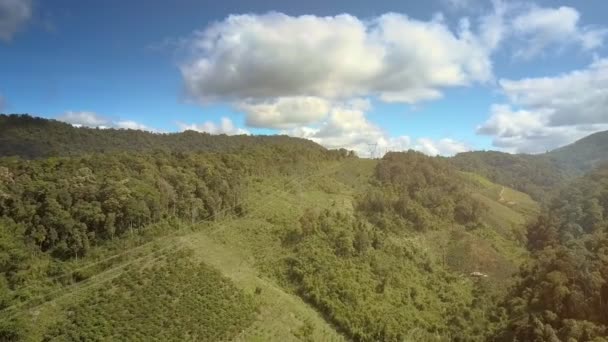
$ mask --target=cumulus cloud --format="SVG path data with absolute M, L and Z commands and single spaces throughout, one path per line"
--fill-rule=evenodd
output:
M 534 112 L 523 110 L 515 110 L 507 105 L 495 105 L 492 109 L 492 114 L 490 119 L 478 128 L 478 133 L 494 136 L 493 143 L 494 146 L 508 152 L 519 153 L 542 153 L 565 145 L 598 131 L 608 130 L 608 124 L 580 124 L 560 126 L 551 126 L 547 124 L 548 117 L 546 113 Z
M 415 150 L 417 150 L 431 156 L 441 155 L 446 156 L 451 156 L 463 152 L 471 150 L 469 146 L 463 142 L 459 141 L 449 138 L 445 138 L 437 140 L 426 138 L 419 138 L 413 148 Z
M 419 21 L 400 14 L 390 13 L 365 21 L 347 14 L 330 17 L 307 15 L 294 17 L 279 13 L 271 13 L 263 15 L 233 15 L 196 33 L 190 41 L 192 58 L 180 67 L 188 94 L 200 102 L 235 100 L 263 100 L 284 97 L 311 96 L 334 100 L 362 96 L 378 96 L 385 101 L 411 103 L 441 97 L 441 88 L 487 81 L 492 77 L 491 65 L 487 49 L 481 45 L 467 25 L 462 25 L 457 32 L 451 31 L 440 16 L 430 21 Z
M 462 18 L 455 27 L 450 27 L 440 13 L 427 21 L 416 20 L 402 14 L 390 13 L 363 20 L 348 14 L 323 17 L 311 15 L 291 16 L 280 13 L 234 15 L 212 24 L 179 42 L 188 52 L 180 67 L 185 89 L 190 99 L 200 103 L 227 103 L 244 113 L 246 126 L 278 129 L 287 134 L 309 138 L 331 148 L 346 147 L 363 154 L 371 143 L 387 150 L 393 144 L 416 149 L 432 155 L 448 155 L 469 149 L 466 144 L 450 139 L 420 139 L 413 141 L 408 137 L 391 137 L 365 117 L 366 108 L 359 107 L 352 101 L 364 101 L 369 108 L 369 98 L 384 102 L 412 104 L 441 98 L 446 88 L 494 82 L 491 55 L 500 48 L 505 48 L 516 57 L 530 58 L 541 55 L 550 49 L 557 50 L 575 46 L 588 53 L 603 46 L 607 29 L 582 25 L 578 11 L 569 7 L 548 8 L 517 1 L 492 0 L 473 12 L 472 18 Z M 549 106 L 547 98 L 537 86 L 540 80 L 500 81 L 500 86 L 510 100 L 510 105 L 492 107 L 491 119 L 477 129 L 479 133 L 494 136 L 496 145 L 513 151 L 539 149 L 540 144 L 527 144 L 531 141 L 543 142 L 543 146 L 555 146 L 590 129 L 598 129 L 603 122 L 600 108 L 605 106 L 605 87 L 597 71 L 602 68 L 599 60 L 594 68 L 595 81 L 587 75 L 567 75 L 572 79 L 596 88 L 593 93 L 580 92 L 575 100 L 573 96 L 557 96 Z M 580 101 L 594 105 L 586 107 L 583 114 L 586 127 L 563 128 L 572 117 L 568 113 L 579 106 Z M 190 126 L 204 131 L 217 132 L 229 131 L 214 123 Z M 464 9 L 472 0 L 444 0 L 453 8 Z M 539 106 L 533 103 L 534 95 L 543 98 Z M 544 93 L 559 94 L 555 88 Z M 527 93 L 526 87 L 538 88 Z M 534 126 L 533 134 L 525 130 Z
M 275 99 L 258 102 L 243 102 L 238 104 L 237 108 L 245 112 L 246 116 L 246 124 L 251 127 L 280 128 L 282 129 L 304 124 L 309 124 L 318 121 L 326 116 L 329 112 L 331 105 L 327 100 L 317 97 L 299 96 L 297 97 L 280 97 Z
M 528 78 L 517 80 L 500 80 L 500 86 L 512 103 L 538 111 L 550 111 L 548 118 L 548 124 L 553 126 L 566 125 L 608 123 L 608 117 L 608 64 L 608 59 L 601 59 L 595 61 L 585 69 L 573 71 L 552 77 Z
M 111 126 L 111 121 L 108 119 L 94 112 L 84 111 L 76 112 L 72 111 L 68 111 L 63 114 L 57 117 L 55 119 L 77 126 L 93 127 L 106 128 Z
M 359 156 L 366 157 L 374 156 L 379 157 L 387 151 L 403 151 L 411 149 L 417 150 L 429 155 L 452 155 L 469 149 L 465 144 L 451 139 L 434 140 L 426 138 L 421 138 L 414 141 L 408 136 L 392 137 L 386 132 L 366 118 L 364 111 L 369 109 L 370 105 L 368 101 L 358 99 L 335 105 L 331 110 L 328 118 L 316 127 L 304 126 L 281 132 L 288 135 L 310 139 L 328 148 L 345 148 L 356 151 Z
M 516 55 L 521 57 L 528 58 L 538 55 L 548 47 L 552 45 L 562 47 L 572 44 L 580 46 L 584 50 L 592 50 L 601 46 L 608 33 L 605 28 L 596 28 L 588 26 L 581 26 L 579 22 L 580 18 L 580 14 L 576 9 L 564 6 L 557 8 L 543 8 L 534 6 L 523 13 L 517 15 L 512 22 L 512 26 L 513 34 L 519 37 L 524 41 L 520 44 L 521 48 L 516 51 Z
M 109 128 L 128 129 L 148 131 L 155 132 L 156 130 L 140 123 L 130 120 L 120 120 L 114 121 L 104 116 L 94 112 L 86 111 L 74 112 L 76 111 L 68 111 L 56 117 L 57 120 L 65 122 L 77 127 L 88 127 L 105 129 Z
M 223 117 L 218 125 L 211 121 L 207 121 L 201 124 L 186 124 L 179 122 L 177 123 L 179 127 L 182 131 L 191 130 L 199 132 L 203 132 L 211 134 L 218 134 L 235 135 L 250 134 L 247 130 L 236 127 L 232 121 L 229 118 Z
M 501 89 L 509 100 L 511 104 L 493 105 L 490 118 L 477 129 L 479 134 L 494 136 L 494 146 L 516 152 L 543 152 L 567 144 L 594 132 L 608 130 L 608 63 L 608 59 L 601 59 L 594 62 L 585 69 L 573 71 L 552 77 L 527 78 L 519 80 L 503 80 L 499 82 Z
M 0 0 L 0 41 L 9 42 L 13 37 L 24 25 L 32 16 L 32 4 L 30 0 Z
M 115 122 L 112 126 L 116 128 L 127 129 L 137 130 L 150 131 L 154 131 L 154 129 L 152 129 L 145 125 L 131 120 L 122 120 Z

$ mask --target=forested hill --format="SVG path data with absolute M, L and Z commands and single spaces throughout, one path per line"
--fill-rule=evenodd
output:
M 605 341 L 608 332 L 608 167 L 602 166 L 564 187 L 535 221 L 528 226 L 527 243 L 532 258 L 521 268 L 517 284 L 505 298 L 505 304 L 509 317 L 508 324 L 500 334 L 499 341 Z
M 570 171 L 560 168 L 558 163 L 554 160 L 545 155 L 512 154 L 494 151 L 475 151 L 470 152 L 461 153 L 450 159 L 451 163 L 460 170 L 475 173 L 483 176 L 497 183 L 514 188 L 528 194 L 537 200 L 547 198 L 550 191 L 571 177 Z
M 547 153 L 546 156 L 556 161 L 561 168 L 581 172 L 589 171 L 600 163 L 608 160 L 608 131 L 596 133 L 579 140 L 574 143 L 560 148 Z
M 180 133 L 155 133 L 137 130 L 125 129 L 105 129 L 77 127 L 59 121 L 24 115 L 6 115 L 0 114 L 0 156 L 19 156 L 25 158 L 42 158 L 52 156 L 62 156 L 79 155 L 87 153 L 114 152 L 141 152 L 162 150 L 168 152 L 192 152 L 201 151 L 224 152 L 235 151 L 255 145 L 292 147 L 312 153 L 318 153 L 325 150 L 322 146 L 308 140 L 283 136 L 254 136 L 242 135 L 236 136 L 214 135 L 192 131 L 187 131 Z
M 528 154 L 514 154 L 492 151 L 477 151 L 461 153 L 449 160 L 460 170 L 479 174 L 497 183 L 505 185 L 527 193 L 538 200 L 547 199 L 551 197 L 549 193 L 553 189 L 576 177 L 581 176 L 595 167 L 608 160 L 608 131 L 593 134 L 571 144 L 543 154 L 534 155 Z

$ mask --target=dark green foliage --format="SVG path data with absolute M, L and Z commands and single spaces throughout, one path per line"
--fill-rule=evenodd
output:
M 306 214 L 301 221 L 302 228 L 297 243 L 293 245 L 294 256 L 287 260 L 288 278 L 299 294 L 313 305 L 349 337 L 356 341 L 402 341 L 419 337 L 428 339 L 440 336 L 444 339 L 459 341 L 482 340 L 485 333 L 490 330 L 490 324 L 484 317 L 487 304 L 475 299 L 470 290 L 475 286 L 437 266 L 422 249 L 406 240 L 398 240 L 392 235 L 376 229 L 361 218 L 355 218 L 350 215 L 326 210 L 316 214 Z
M 77 158 L 53 158 L 37 161 L 28 161 L 17 159 L 0 159 L 0 217 L 7 217 L 22 225 L 25 240 L 60 257 L 82 256 L 95 243 L 135 231 L 151 223 L 170 217 L 179 217 L 190 223 L 227 214 L 244 212 L 244 208 L 239 205 L 243 175 L 248 172 L 244 164 L 231 155 L 222 156 L 210 154 L 175 154 L 157 153 L 153 155 L 118 154 L 114 155 L 96 155 Z
M 552 151 L 548 152 L 547 156 L 556 161 L 560 168 L 579 173 L 588 171 L 599 165 L 603 162 L 608 161 L 608 132 L 599 132 L 579 140 L 574 143 Z
M 511 154 L 493 151 L 477 151 L 457 154 L 455 157 L 449 159 L 450 163 L 460 170 L 479 174 L 495 182 L 518 190 L 526 193 L 537 200 L 544 200 L 554 188 L 564 183 L 571 175 L 569 171 L 559 168 L 556 161 L 546 155 Z
M 460 154 L 452 159 L 427 157 L 417 152 L 389 153 L 381 160 L 353 160 L 360 167 L 315 179 L 314 199 L 327 199 L 328 207 L 281 213 L 283 207 L 270 204 L 268 220 L 276 230 L 255 227 L 234 234 L 249 234 L 273 247 L 272 261 L 254 260 L 257 268 L 306 300 L 348 338 L 357 341 L 443 340 L 464 341 L 498 340 L 541 341 L 605 341 L 608 328 L 608 167 L 600 168 L 557 193 L 556 186 L 603 160 L 603 134 L 569 147 L 538 156 L 482 152 Z M 243 200 L 256 201 L 246 191 L 266 191 L 259 179 L 276 176 L 297 178 L 328 166 L 327 162 L 355 157 L 347 150 L 328 151 L 313 142 L 285 137 L 213 136 L 199 133 L 157 134 L 138 131 L 77 128 L 55 121 L 22 116 L 0 116 L 0 156 L 21 156 L 0 158 L 0 309 L 24 303 L 23 310 L 53 298 L 52 290 L 70 290 L 66 285 L 82 286 L 104 271 L 155 250 L 154 244 L 132 254 L 98 263 L 94 262 L 139 245 L 149 228 L 157 237 L 182 228 L 191 232 L 192 223 L 247 215 Z M 69 311 L 50 332 L 22 319 L 18 307 L 5 312 L 16 313 L 0 318 L 0 340 L 22 340 L 46 333 L 47 340 L 230 340 L 251 323 L 255 316 L 256 300 L 262 301 L 270 294 L 257 285 L 249 296 L 240 291 L 216 270 L 194 262 L 191 254 L 179 253 L 157 261 L 125 269 L 119 277 L 97 288 L 82 300 L 68 301 Z M 528 225 L 527 235 L 519 227 L 525 219 L 507 223 L 522 233 L 517 236 L 522 245 L 527 244 L 531 257 L 522 267 L 516 283 L 499 308 L 496 304 L 519 260 L 505 254 L 519 244 L 489 228 L 488 217 L 510 204 L 497 201 L 491 211 L 471 193 L 476 191 L 457 169 L 471 171 L 544 199 L 555 193 L 539 217 Z M 307 320 L 291 332 L 302 340 L 313 340 L 318 325 Z M 284 196 L 304 196 L 308 190 L 303 187 Z M 238 248 L 250 248 L 244 237 Z M 367 179 L 375 166 L 374 177 Z
M 94 341 L 103 340 L 126 341 L 148 341 L 152 340 L 165 341 L 212 341 L 229 340 L 234 337 L 251 323 L 255 317 L 256 305 L 252 297 L 239 290 L 216 270 L 206 265 L 192 262 L 187 252 L 178 252 L 168 256 L 163 262 L 144 269 L 129 269 L 119 277 L 113 280 L 109 286 L 99 287 L 80 304 L 68 309 L 68 318 L 50 330 L 45 339 L 49 341 Z
M 26 158 L 35 158 L 55 156 L 80 155 L 89 153 L 128 152 L 151 152 L 161 150 L 167 152 L 193 152 L 197 151 L 220 152 L 235 152 L 255 145 L 260 146 L 281 146 L 289 148 L 299 148 L 301 153 L 309 154 L 320 154 L 325 153 L 325 149 L 312 141 L 284 136 L 249 136 L 245 135 L 237 136 L 215 135 L 190 131 L 179 133 L 154 133 L 136 130 L 87 128 L 83 127 L 78 128 L 63 122 L 24 115 L 0 115 L 0 156 L 20 156 Z M 341 157 L 349 157 L 353 154 L 345 149 L 332 152 Z
M 231 214 L 242 215 L 245 210 L 241 202 L 244 181 L 251 176 L 267 176 L 275 174 L 293 174 L 309 172 L 318 162 L 348 157 L 346 150 L 328 151 L 305 143 L 267 146 L 251 146 L 234 153 L 184 153 L 180 152 L 128 153 L 110 153 L 87 155 L 76 157 L 58 157 L 36 160 L 25 160 L 18 158 L 0 158 L 0 217 L 7 217 L 22 225 L 26 240 L 44 251 L 50 251 L 58 257 L 81 257 L 93 244 L 128 233 L 132 234 L 146 225 L 174 216 L 190 223 L 219 218 Z
M 485 209 L 481 203 L 471 197 L 463 185 L 465 182 L 458 182 L 460 175 L 444 160 L 429 157 L 417 152 L 410 151 L 406 153 L 397 153 L 393 152 L 386 154 L 376 168 L 375 177 L 377 186 L 370 191 L 359 201 L 358 209 L 366 213 L 372 222 L 379 227 L 398 231 L 406 229 L 418 231 L 441 228 L 454 224 L 460 224 L 474 227 L 478 225 L 481 215 Z
M 608 167 L 603 167 L 576 181 L 562 190 L 538 219 L 528 227 L 528 247 L 533 252 L 532 258 L 521 270 L 518 284 L 514 287 L 505 304 L 511 318 L 510 323 L 503 331 L 500 337 L 504 340 L 537 341 L 554 340 L 605 341 L 608 332 Z

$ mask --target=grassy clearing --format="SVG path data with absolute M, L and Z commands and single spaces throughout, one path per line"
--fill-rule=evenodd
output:
M 279 286 L 271 279 L 263 275 L 255 266 L 257 257 L 242 240 L 238 243 L 221 243 L 222 237 L 210 236 L 206 233 L 202 232 L 182 238 L 193 247 L 195 257 L 216 268 L 221 269 L 223 274 L 232 280 L 236 285 L 247 293 L 256 293 L 256 300 L 259 304 L 259 312 L 252 325 L 239 334 L 234 341 L 296 341 L 301 340 L 297 333 L 307 324 L 312 326 L 311 338 L 316 341 L 342 341 L 343 339 L 331 326 L 327 324 L 319 314 L 311 308 L 297 296 L 287 292 Z M 257 225 L 255 221 L 238 221 L 232 221 L 224 232 L 241 229 L 246 226 Z M 276 246 L 269 245 L 269 250 Z

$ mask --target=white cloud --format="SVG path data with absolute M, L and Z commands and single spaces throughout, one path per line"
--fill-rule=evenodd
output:
M 502 90 L 510 101 L 511 105 L 493 105 L 490 118 L 477 129 L 479 134 L 494 136 L 494 145 L 509 151 L 522 152 L 543 152 L 572 142 L 594 132 L 608 130 L 608 63 L 608 59 L 601 59 L 594 62 L 585 69 L 573 71 L 552 77 L 529 78 L 518 80 L 503 80 L 499 82 Z M 514 106 L 521 109 L 513 109 Z
M 199 132 L 203 132 L 211 134 L 220 134 L 233 135 L 250 134 L 247 130 L 240 128 L 236 127 L 233 123 L 229 118 L 223 117 L 218 125 L 211 121 L 207 121 L 201 124 L 191 124 L 177 123 L 179 127 L 182 131 L 191 130 Z
M 435 156 L 437 155 L 450 156 L 463 152 L 471 150 L 465 143 L 449 138 L 444 138 L 439 140 L 435 140 L 427 138 L 419 138 L 416 142 L 412 149 L 417 150 L 428 155 Z
M 508 152 L 519 153 L 542 153 L 565 145 L 575 141 L 595 132 L 608 130 L 608 124 L 595 124 L 589 125 L 583 124 L 560 126 L 551 126 L 546 123 L 547 116 L 541 113 L 531 112 L 524 110 L 514 110 L 508 106 L 501 105 L 493 107 L 491 118 L 484 124 L 478 128 L 478 133 L 494 136 L 493 143 L 494 146 Z
M 196 33 L 190 41 L 193 58 L 180 67 L 189 96 L 201 102 L 220 101 L 266 101 L 277 97 L 311 96 L 334 100 L 362 96 L 379 96 L 385 101 L 411 103 L 440 97 L 442 88 L 488 81 L 492 76 L 489 52 L 465 25 L 457 32 L 452 32 L 440 17 L 427 21 L 418 21 L 401 14 L 391 13 L 365 21 L 347 14 L 331 17 L 320 17 L 309 15 L 294 17 L 279 13 L 271 13 L 263 15 L 233 15 Z
M 451 139 L 434 140 L 426 138 L 420 138 L 413 143 L 411 138 L 407 136 L 390 137 L 388 133 L 367 119 L 364 112 L 370 108 L 369 102 L 361 100 L 354 100 L 346 103 L 336 104 L 331 110 L 328 118 L 317 127 L 301 127 L 281 132 L 289 135 L 312 140 L 328 148 L 344 148 L 355 151 L 359 156 L 368 157 L 372 155 L 379 157 L 388 151 L 403 151 L 411 149 L 417 150 L 429 155 L 450 155 L 469 150 L 465 144 Z
M 68 111 L 63 114 L 55 118 L 58 120 L 78 126 L 95 127 L 105 128 L 111 126 L 111 121 L 108 119 L 94 112 L 85 111 L 77 112 L 72 111 Z
M 528 78 L 520 80 L 501 80 L 499 85 L 512 103 L 538 111 L 550 111 L 548 118 L 548 124 L 553 126 L 579 124 L 587 124 L 608 123 L 608 70 L 608 58 L 594 61 L 588 68 L 573 71 L 552 77 Z
M 293 127 L 297 125 L 314 123 L 323 118 L 328 114 L 330 107 L 330 103 L 322 98 L 314 97 L 301 96 L 299 97 L 280 97 L 275 99 L 258 102 L 244 102 L 237 105 L 238 108 L 246 113 L 246 124 L 251 127 L 284 128 Z
M 2 41 L 9 42 L 13 37 L 31 17 L 32 13 L 32 5 L 30 0 L 0 0 L 0 40 Z
M 347 14 L 323 17 L 311 15 L 293 16 L 277 13 L 258 15 L 233 15 L 196 32 L 189 38 L 180 40 L 180 45 L 187 47 L 189 57 L 179 66 L 189 98 L 200 103 L 226 102 L 244 113 L 246 126 L 279 129 L 292 135 L 309 138 L 331 148 L 345 147 L 367 156 L 370 144 L 377 144 L 379 150 L 389 149 L 392 143 L 419 150 L 432 155 L 448 155 L 467 150 L 467 145 L 451 139 L 418 139 L 413 141 L 407 136 L 392 138 L 365 116 L 367 108 L 359 107 L 352 101 L 364 101 L 369 108 L 370 99 L 408 104 L 439 99 L 446 88 L 493 82 L 491 55 L 500 48 L 506 49 L 515 56 L 529 58 L 573 47 L 589 53 L 602 46 L 607 33 L 606 29 L 581 25 L 578 11 L 569 7 L 548 8 L 517 1 L 492 0 L 469 12 L 474 18 L 462 18 L 455 29 L 449 27 L 441 14 L 428 21 L 416 20 L 401 14 L 389 13 L 364 20 Z M 576 96 L 568 96 L 553 86 L 543 90 L 540 79 L 515 81 L 501 80 L 499 84 L 510 100 L 510 104 L 493 107 L 490 119 L 478 129 L 478 133 L 494 136 L 496 146 L 515 151 L 534 151 L 558 144 L 602 126 L 606 99 L 602 62 L 598 61 L 587 71 L 569 75 L 570 81 L 552 78 L 547 81 L 562 84 L 565 92 L 570 91 L 576 82 L 584 84 L 576 87 Z M 210 122 L 190 127 L 209 132 L 232 131 Z M 444 0 L 455 9 L 463 9 L 476 0 Z M 565 129 L 568 119 L 577 124 Z M 539 105 L 533 104 L 535 95 L 541 99 Z M 577 119 L 569 113 L 577 109 Z
M 116 128 L 137 130 L 148 131 L 154 131 L 154 129 L 152 129 L 145 125 L 131 120 L 121 120 L 116 122 L 112 125 Z
M 601 46 L 608 33 L 605 28 L 597 28 L 579 25 L 580 14 L 576 9 L 564 6 L 557 8 L 543 8 L 534 6 L 523 13 L 515 17 L 512 22 L 512 26 L 513 34 L 519 37 L 523 40 L 521 47 L 516 51 L 516 55 L 525 58 L 530 58 L 542 53 L 549 46 L 565 47 L 572 44 L 579 45 L 582 49 L 587 51 L 595 49 Z
M 506 20 L 507 13 L 511 12 L 515 6 L 513 3 L 506 3 L 501 0 L 492 0 L 492 10 L 480 16 L 479 20 L 480 32 L 480 39 L 487 48 L 493 50 L 497 48 L 504 40 L 508 30 L 508 25 L 506 24 Z
M 482 125 L 478 129 L 478 133 L 486 135 L 496 135 L 505 138 L 509 138 L 519 136 L 536 129 L 544 127 L 546 119 L 547 113 L 532 112 L 525 110 L 514 111 L 509 105 L 493 105 L 491 109 L 491 117 Z
M 156 132 L 156 130 L 140 123 L 130 120 L 121 120 L 113 121 L 106 117 L 97 113 L 88 111 L 82 111 L 78 112 L 72 111 L 68 111 L 63 114 L 56 117 L 57 120 L 65 122 L 77 127 L 88 127 L 106 129 L 110 128 L 129 129 Z

